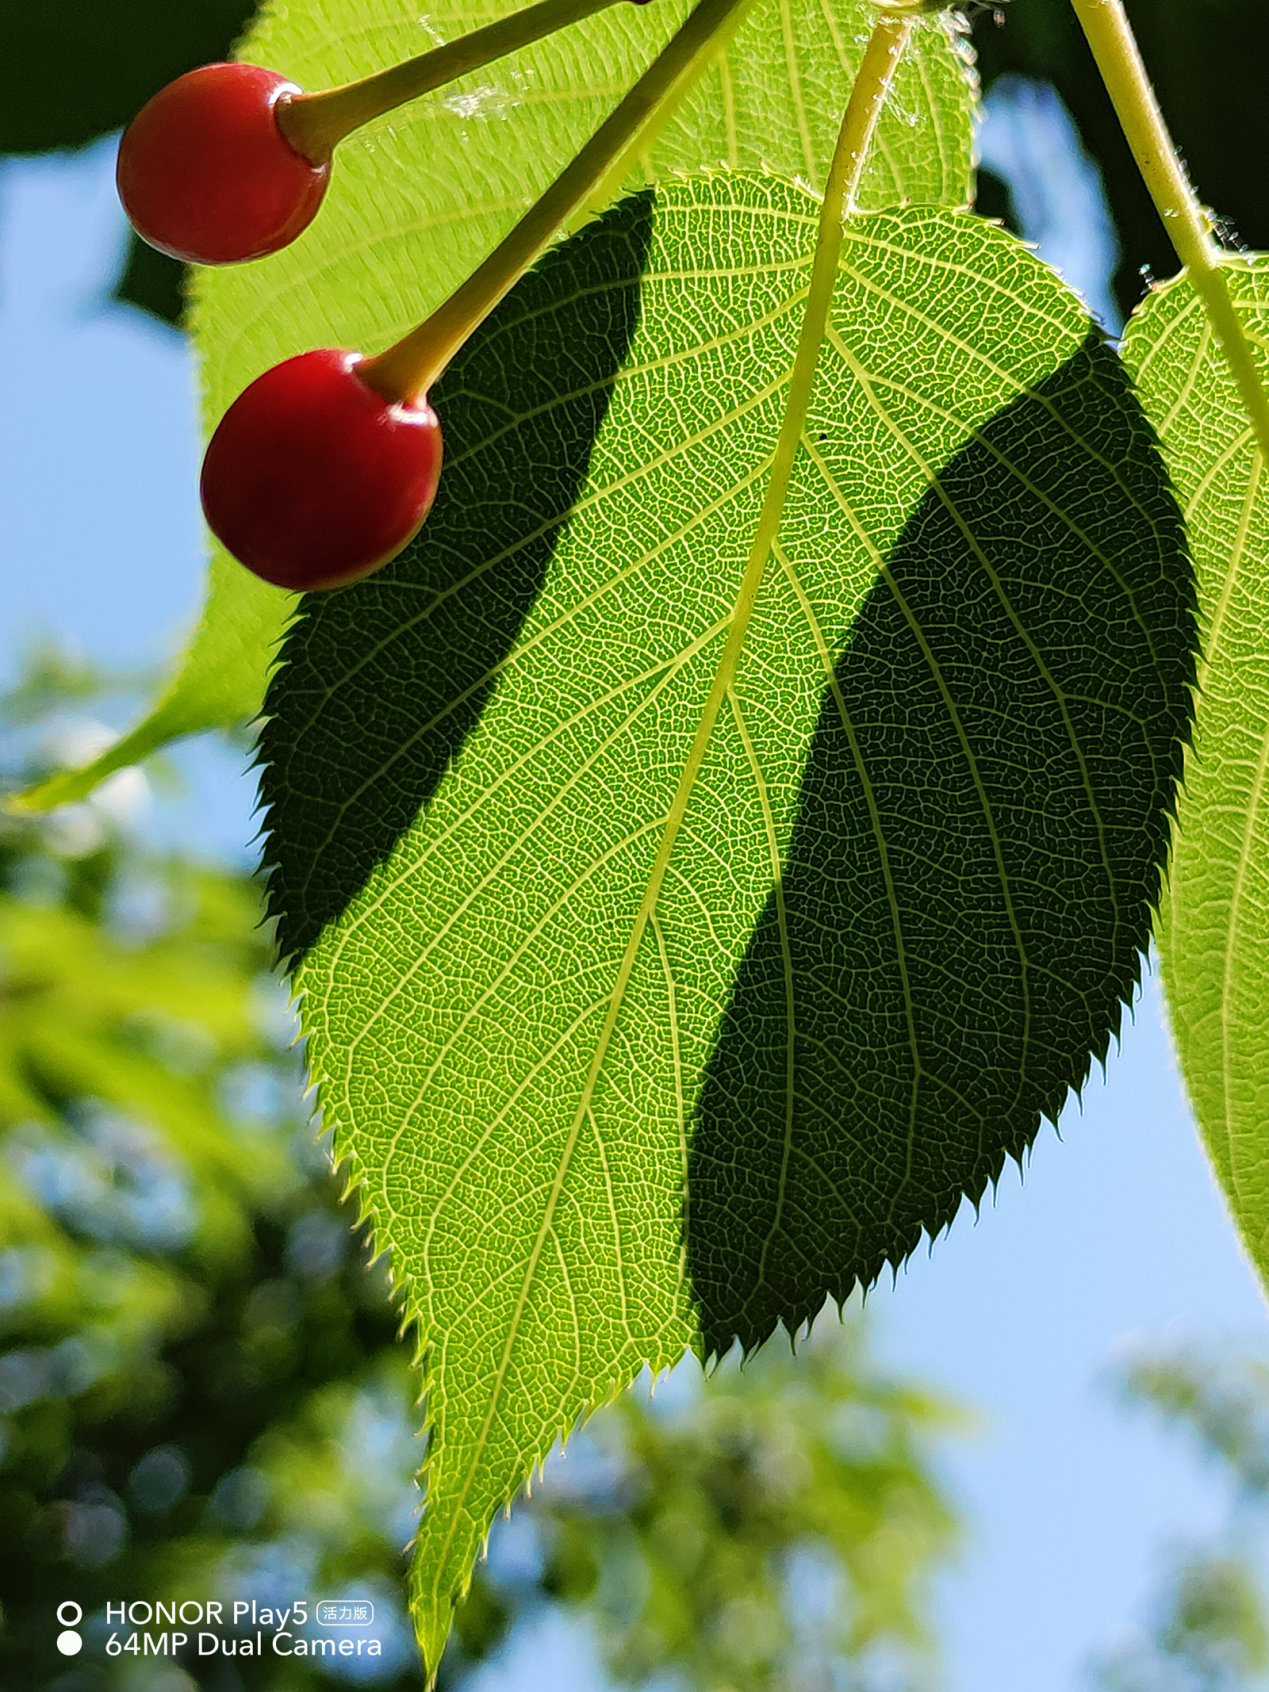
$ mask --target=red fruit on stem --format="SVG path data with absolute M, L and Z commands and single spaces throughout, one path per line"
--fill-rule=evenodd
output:
M 300 92 L 294 82 L 258 66 L 223 63 L 197 68 L 164 87 L 144 106 L 125 131 L 120 146 L 116 171 L 119 195 L 135 229 L 150 245 L 188 263 L 223 264 L 264 256 L 288 244 L 307 226 L 318 210 L 330 177 L 330 161 L 317 164 L 288 144 L 276 121 L 277 102 Z
M 387 400 L 358 375 L 361 354 L 325 348 L 293 357 L 267 371 L 243 392 L 224 415 L 207 448 L 201 478 L 201 501 L 209 525 L 231 554 L 257 575 L 276 585 L 300 591 L 340 587 L 364 577 L 394 557 L 418 531 L 434 500 L 443 457 L 440 424 L 426 400 Z

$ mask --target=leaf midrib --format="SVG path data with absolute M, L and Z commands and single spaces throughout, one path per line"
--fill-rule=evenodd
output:
M 457 1530 L 459 1515 L 472 1484 L 501 1398 L 502 1387 L 519 1335 L 520 1325 L 584 1123 L 591 1117 L 594 1097 L 643 940 L 655 914 L 663 882 L 722 708 L 731 693 L 746 636 L 768 563 L 776 545 L 794 460 L 800 446 L 829 321 L 841 252 L 845 203 L 838 210 L 831 183 L 820 210 L 811 282 L 777 446 L 769 465 L 770 480 L 747 564 L 733 606 L 728 637 L 679 782 L 617 975 L 578 1104 L 556 1167 L 548 1197 L 507 1330 L 486 1413 L 462 1481 L 441 1551 L 442 1561 Z M 767 1243 L 778 1233 L 783 1211 L 777 1204 Z M 783 1169 L 786 1173 L 792 1121 L 786 1123 Z M 789 1012 L 792 1016 L 792 987 L 788 981 Z M 844 144 L 839 140 L 836 167 Z M 777 898 L 781 897 L 777 862 Z
M 477 885 L 458 904 L 444 925 L 432 936 L 408 971 L 403 972 L 375 1016 L 368 1020 L 348 1044 L 349 1065 L 362 1042 L 425 964 L 453 927 L 470 909 L 475 897 L 487 887 L 525 845 L 545 818 L 566 801 L 574 787 L 617 742 L 625 738 L 636 719 L 653 706 L 694 656 L 717 638 L 726 624 L 716 623 L 668 666 L 658 685 L 640 699 L 637 708 L 616 725 L 611 733 L 578 768 L 527 830 L 518 836 Z M 658 823 L 655 817 L 633 833 L 620 837 L 607 851 L 590 861 L 531 929 L 526 931 L 521 944 L 509 954 L 497 976 L 468 1010 L 464 1018 L 441 1049 L 389 1146 L 389 1157 L 446 1057 L 473 1017 L 517 965 L 548 922 L 573 898 L 587 879 Z M 519 1097 L 517 1092 L 511 1094 L 499 1115 L 491 1121 L 478 1147 Z M 645 680 L 655 669 L 613 690 L 612 697 Z M 501 774 L 496 785 L 500 787 L 511 781 L 518 772 L 518 765 Z M 555 732 L 561 734 L 589 714 L 585 710 Z M 453 824 L 451 831 L 469 818 L 470 813 Z
M 501 1401 L 502 1389 L 519 1336 L 521 1322 L 584 1124 L 591 1113 L 593 1100 L 639 952 L 658 903 L 661 887 L 723 704 L 731 687 L 787 497 L 789 471 L 802 435 L 831 306 L 836 269 L 815 295 L 827 250 L 840 251 L 841 230 L 827 210 L 821 214 L 809 298 L 817 315 L 804 314 L 798 357 L 788 375 L 789 394 L 775 454 L 764 468 L 772 475 L 751 553 L 728 621 L 730 630 L 662 835 L 614 984 L 580 1097 L 556 1169 L 505 1336 L 502 1353 L 489 1390 L 488 1407 L 457 1492 L 439 1557 L 443 1566 Z M 805 367 L 807 347 L 814 347 L 807 371 Z
M 832 180 L 821 204 L 811 281 L 778 442 L 769 467 L 769 481 L 748 561 L 733 605 L 728 636 L 664 828 L 614 984 L 577 1107 L 555 1169 L 550 1190 L 524 1272 L 491 1386 L 487 1410 L 456 1496 L 439 1555 L 444 1563 L 501 1401 L 502 1389 L 518 1339 L 523 1316 L 583 1127 L 592 1114 L 594 1096 L 646 932 L 655 915 L 661 888 L 723 705 L 730 696 L 747 633 L 769 561 L 777 541 L 794 461 L 803 441 L 804 427 L 823 349 L 839 270 L 845 217 L 860 169 L 860 154 L 847 152 L 847 127 L 842 128 L 831 176 L 845 172 L 836 184 Z M 865 60 L 883 43 L 879 24 Z M 778 1204 L 767 1244 L 779 1229 L 782 1212 Z M 788 1131 L 786 1127 L 785 1166 L 787 1171 Z
M 825 672 L 828 687 L 834 699 L 864 796 L 885 886 L 902 987 L 906 1027 L 913 1068 L 913 1079 L 906 1140 L 908 1161 L 904 1177 L 910 1172 L 915 1140 L 917 1092 L 924 1071 L 917 1034 L 915 1000 L 911 984 L 902 914 L 890 861 L 890 853 L 872 780 L 862 753 L 854 722 L 848 710 L 830 648 L 819 620 L 793 565 L 777 542 L 775 554 L 804 615 Z M 847 514 L 851 528 L 880 571 L 881 562 L 872 537 L 863 530 L 852 509 Z M 808 442 L 808 451 L 820 471 L 826 486 L 834 487 L 834 479 L 814 445 Z
M 753 391 L 744 402 L 715 417 L 711 423 L 625 474 L 596 488 L 564 512 L 548 520 L 431 597 L 422 611 L 363 652 L 357 661 L 328 684 L 311 716 L 314 723 L 320 721 L 321 711 L 356 674 L 374 662 L 406 632 L 431 619 L 439 607 L 523 549 L 525 545 L 572 521 L 579 513 L 650 476 L 687 448 L 703 443 L 761 407 L 788 382 L 783 376 Z M 307 875 L 299 885 L 298 896 L 306 891 L 320 864 L 322 851 L 339 835 L 344 816 L 404 756 L 443 721 L 572 620 L 641 571 L 667 547 L 751 485 L 768 467 L 764 463 L 694 515 L 691 523 L 628 566 L 513 649 L 417 729 L 389 757 L 341 800 L 326 833 L 318 843 Z M 748 339 L 790 313 L 805 299 L 807 289 L 799 289 L 743 329 L 692 348 L 690 354 L 671 355 L 631 367 L 625 374 L 631 378 L 666 369 Z M 558 401 L 518 416 L 470 452 L 486 451 L 492 442 L 530 418 L 555 408 Z M 597 384 L 564 396 L 569 400 L 596 391 Z M 783 270 L 806 267 L 803 259 L 776 267 Z M 753 275 L 749 269 L 735 274 Z
M 657 549 L 604 586 L 604 593 L 617 581 L 623 581 L 646 567 L 651 557 L 657 556 L 664 547 L 682 539 L 713 516 L 725 505 L 731 503 L 764 475 L 769 467 L 769 460 L 765 460 L 740 480 L 730 486 L 714 500 L 700 507 L 689 522 L 660 544 Z M 331 971 L 336 968 L 346 946 L 362 926 L 371 923 L 383 904 L 395 894 L 405 880 L 418 873 L 420 865 L 410 865 L 385 883 L 375 899 L 357 914 L 355 918 L 340 935 L 332 954 Z M 680 648 L 657 667 L 674 668 L 686 661 L 728 626 L 729 618 L 715 620 L 688 648 Z M 476 796 L 469 808 L 461 813 L 429 847 L 429 855 L 439 847 L 463 824 L 470 820 L 493 793 L 504 784 L 505 776 Z M 577 614 L 575 606 L 534 639 L 543 639 L 548 632 L 557 631 Z M 762 392 L 768 395 L 778 384 L 773 384 Z M 446 713 L 441 713 L 434 721 L 440 721 Z M 615 692 L 624 691 L 624 685 Z M 521 655 L 526 647 L 520 647 Z M 383 767 L 391 768 L 391 762 Z
M 780 1164 L 772 1222 L 760 1251 L 756 1275 L 756 1288 L 765 1285 L 768 1254 L 779 1233 L 784 1213 L 794 1127 L 796 1006 L 794 970 L 783 884 L 783 869 L 775 820 L 763 771 L 734 686 L 729 686 L 726 695 L 758 796 L 769 859 L 782 959 L 786 1021 L 784 1128 Z

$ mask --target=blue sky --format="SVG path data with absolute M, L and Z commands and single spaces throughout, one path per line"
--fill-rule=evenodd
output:
M 1200 1153 L 1164 1033 L 1157 982 L 1152 976 L 1119 1052 L 1062 1119 L 1062 1139 L 1046 1127 L 1022 1181 L 1011 1168 L 978 1219 L 965 1210 L 949 1235 L 871 1298 L 878 1350 L 887 1363 L 977 1407 L 979 1431 L 947 1453 L 946 1476 L 971 1525 L 968 1554 L 939 1590 L 949 1692 L 1072 1692 L 1087 1684 L 1086 1663 L 1140 1616 L 1170 1552 L 1219 1526 L 1227 1504 L 1220 1481 L 1184 1443 L 1118 1402 L 1108 1382 L 1113 1359 L 1134 1343 L 1231 1334 L 1266 1350 L 1265 1309 Z M 123 254 L 123 225 L 112 191 L 112 146 L 106 142 L 78 155 L 0 167 L 0 354 L 6 378 L 0 416 L 0 564 L 5 608 L 0 677 L 12 679 L 22 644 L 44 632 L 115 665 L 156 664 L 172 651 L 196 613 L 203 559 L 196 493 L 198 454 L 192 360 L 180 336 L 103 299 Z M 1104 279 L 1113 255 L 1091 180 L 1047 95 L 1017 88 L 993 110 L 984 143 L 994 168 L 1015 178 L 1018 206 L 1039 206 L 1045 225 L 1030 230 L 1092 302 L 1109 313 Z M 246 862 L 253 788 L 234 755 L 205 744 L 180 755 L 188 797 L 152 806 L 149 824 L 163 837 Z M 585 1651 L 573 1635 L 552 1626 L 485 1674 L 485 1692 L 547 1684 L 585 1686 Z

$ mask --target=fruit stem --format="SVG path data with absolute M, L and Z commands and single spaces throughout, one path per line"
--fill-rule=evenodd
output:
M 735 12 L 752 0 L 701 0 L 682 26 L 604 123 L 547 190 L 469 278 L 419 326 L 382 353 L 358 365 L 358 375 L 385 398 L 393 402 L 416 400 L 425 394 L 476 329 L 546 248 L 557 231 L 589 198 L 615 162 L 679 86 L 713 50 L 717 34 Z
M 916 9 L 886 5 L 875 23 L 853 87 L 836 144 L 820 214 L 812 272 L 780 431 L 747 566 L 732 614 L 728 638 L 699 735 L 687 762 L 684 781 L 693 780 L 703 758 L 712 724 L 731 684 L 765 569 L 780 526 L 791 472 L 801 441 L 841 259 L 846 220 L 853 210 L 871 141 L 912 28 Z
M 1225 281 L 1222 252 L 1211 237 L 1211 224 L 1199 202 L 1176 153 L 1121 0 L 1071 0 L 1136 162 L 1177 254 L 1201 300 L 1238 387 L 1263 457 L 1269 463 L 1269 401 Z
M 564 228 L 567 235 L 575 234 L 599 210 L 609 204 L 621 186 L 640 167 L 647 183 L 653 180 L 650 156 L 680 104 L 711 64 L 724 56 L 732 41 L 745 22 L 754 0 L 743 0 L 713 34 L 707 51 L 697 56 L 664 96 L 654 114 L 633 133 L 602 176 L 571 214 Z
M 882 4 L 854 83 L 838 137 L 820 210 L 811 277 L 781 426 L 754 537 L 730 621 L 728 637 L 669 816 L 645 903 L 649 916 L 655 904 L 676 835 L 707 750 L 717 716 L 731 688 L 766 566 L 780 526 L 792 469 L 801 440 L 838 274 L 846 222 L 854 208 L 868 150 L 919 8 Z
M 279 128 L 290 145 L 317 166 L 328 162 L 339 142 L 361 126 L 445 84 L 615 4 L 619 0 L 544 0 L 426 53 L 355 82 L 322 92 L 300 93 L 279 102 L 276 113 Z
M 845 220 L 853 208 L 869 146 L 919 6 L 882 2 L 842 123 L 819 216 L 816 248 L 788 396 L 758 525 L 728 627 L 727 638 L 662 833 L 614 985 L 570 1132 L 570 1145 L 576 1142 L 589 1112 L 647 929 L 654 922 L 661 889 L 720 711 L 730 698 L 749 622 L 782 515 L 791 468 L 800 442 L 839 267 Z

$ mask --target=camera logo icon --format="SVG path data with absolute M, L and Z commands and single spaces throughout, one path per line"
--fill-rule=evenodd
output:
M 60 1653 L 66 1656 L 73 1656 L 79 1653 L 83 1644 L 82 1635 L 76 1630 L 82 1619 L 82 1607 L 74 1601 L 64 1601 L 57 1609 L 57 1619 L 63 1630 L 58 1636 L 56 1643 Z

